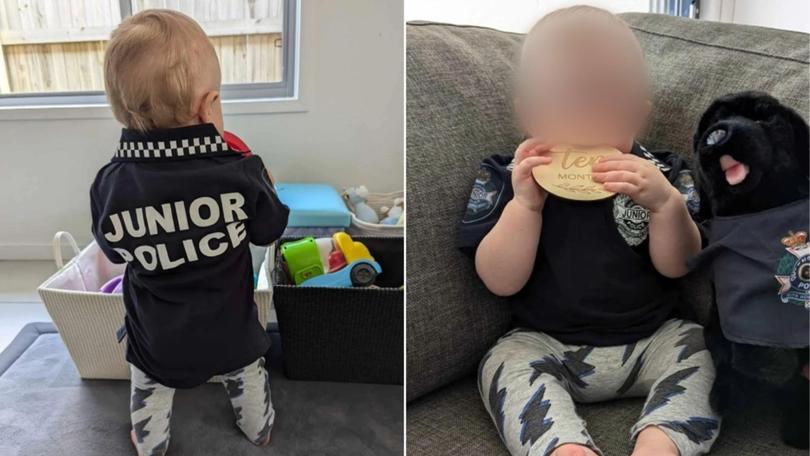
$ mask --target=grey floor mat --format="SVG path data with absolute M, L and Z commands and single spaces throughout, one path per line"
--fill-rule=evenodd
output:
M 272 394 L 277 413 L 272 445 L 265 448 L 254 447 L 241 434 L 235 426 L 227 396 L 220 385 L 210 384 L 190 390 L 180 390 L 176 393 L 172 423 L 172 440 L 168 454 L 177 456 L 240 455 L 402 455 L 403 441 L 403 386 L 290 381 L 275 366 L 271 374 Z M 46 325 L 33 329 L 27 326 L 18 342 L 0 356 L 0 456 L 110 456 L 135 454 L 129 439 L 128 391 L 129 383 L 124 381 L 81 380 L 58 334 L 48 333 Z

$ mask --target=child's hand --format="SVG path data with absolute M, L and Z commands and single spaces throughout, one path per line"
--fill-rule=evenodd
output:
M 606 191 L 626 194 L 634 201 L 654 213 L 658 212 L 674 199 L 681 199 L 680 193 L 669 182 L 661 171 L 650 161 L 628 153 L 620 155 L 605 157 L 592 166 L 592 178 L 594 182 L 602 183 Z
M 514 194 L 514 200 L 526 208 L 537 212 L 541 211 L 548 193 L 537 184 L 532 175 L 532 169 L 537 166 L 551 163 L 551 157 L 546 154 L 550 147 L 542 143 L 539 139 L 531 138 L 520 144 L 516 150 L 514 159 L 515 165 L 512 172 L 512 183 Z

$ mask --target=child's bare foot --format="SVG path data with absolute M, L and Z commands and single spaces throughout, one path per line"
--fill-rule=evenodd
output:
M 132 443 L 136 450 L 136 453 L 139 455 L 137 456 L 142 456 L 138 450 L 137 447 L 136 436 L 134 430 L 131 430 L 130 435 Z
M 639 433 L 632 456 L 679 456 L 679 451 L 675 444 L 663 430 L 656 426 L 648 426 Z
M 598 456 L 597 453 L 592 450 L 588 447 L 578 444 L 569 443 L 561 445 L 554 450 L 549 456 Z

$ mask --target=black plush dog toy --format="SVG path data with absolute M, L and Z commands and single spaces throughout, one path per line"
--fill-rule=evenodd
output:
M 708 244 L 693 263 L 711 267 L 715 293 L 713 320 L 706 328 L 706 341 L 717 368 L 717 378 L 712 393 L 712 403 L 722 414 L 744 405 L 754 392 L 769 388 L 774 392 L 783 417 L 781 432 L 784 443 L 800 448 L 808 448 L 808 340 L 810 336 L 810 249 L 807 236 L 810 221 L 808 172 L 810 153 L 808 125 L 798 114 L 769 95 L 758 92 L 746 92 L 718 98 L 703 115 L 694 138 L 694 149 L 697 166 L 698 184 L 704 203 Z

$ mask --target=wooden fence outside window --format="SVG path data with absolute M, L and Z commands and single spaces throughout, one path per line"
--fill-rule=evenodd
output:
M 0 94 L 87 91 L 103 90 L 103 57 L 106 41 L 123 16 L 150 8 L 169 8 L 184 12 L 198 21 L 209 36 L 220 59 L 223 83 L 264 83 L 281 81 L 283 72 L 282 30 L 284 20 L 282 0 L 119 0 L 0 0 Z

